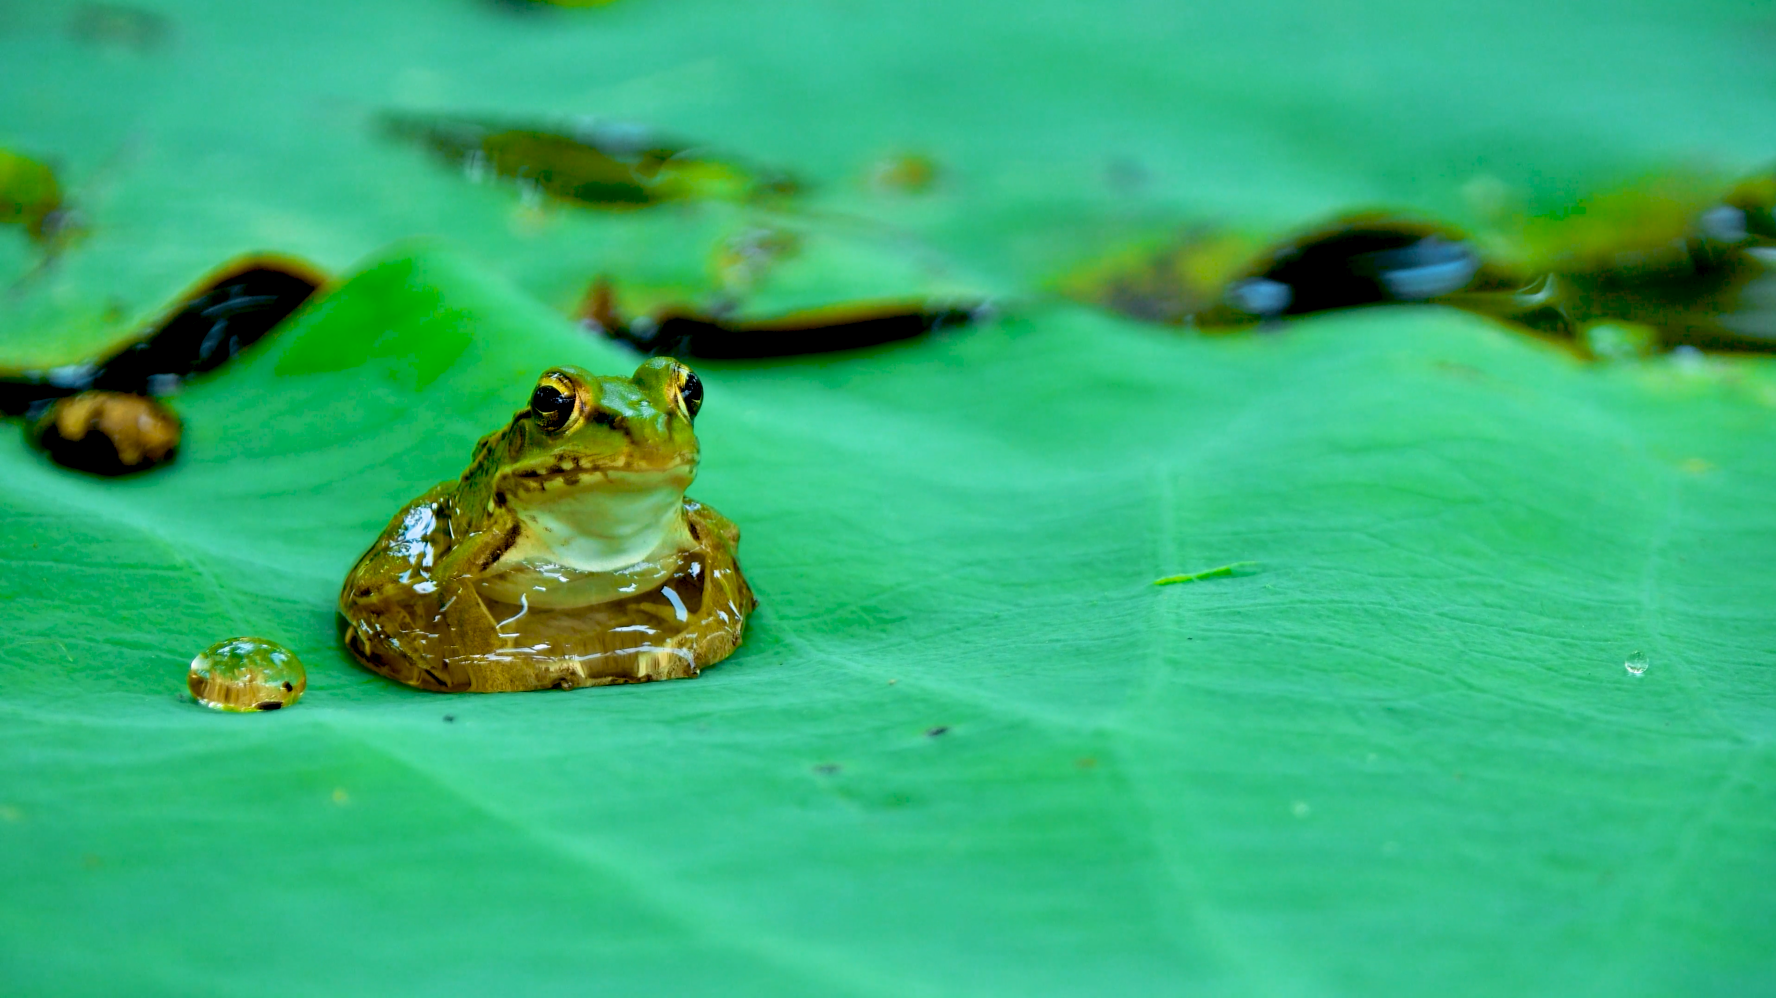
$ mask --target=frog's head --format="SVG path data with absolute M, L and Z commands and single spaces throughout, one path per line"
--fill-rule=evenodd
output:
M 663 357 L 645 361 L 631 378 L 595 376 L 577 367 L 557 367 L 544 372 L 533 389 L 528 409 L 517 414 L 507 432 L 500 476 L 510 499 L 523 507 L 547 504 L 591 491 L 624 492 L 667 490 L 681 495 L 694 476 L 699 451 L 692 424 L 702 401 L 702 385 L 696 374 L 675 360 Z

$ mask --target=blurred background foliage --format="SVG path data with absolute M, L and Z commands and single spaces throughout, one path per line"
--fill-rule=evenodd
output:
M 660 298 L 709 295 L 723 284 L 723 252 L 758 231 L 788 233 L 802 248 L 768 280 L 751 282 L 742 304 L 759 315 L 856 298 L 1037 296 L 1080 265 L 1194 225 L 1235 229 L 1261 244 L 1364 208 L 1411 213 L 1470 231 L 1494 231 L 1501 213 L 1532 218 L 1653 181 L 1714 195 L 1772 160 L 1771 22 L 1756 3 L 1491 3 L 1453 12 L 1400 3 L 1305 4 L 1273 0 L 1227 8 L 1132 2 L 1098 6 L 955 4 L 612 5 L 587 12 L 527 3 L 459 2 L 322 5 L 11 3 L 0 9 L 0 49 L 7 66 L 3 146 L 53 165 L 87 228 L 78 251 L 7 295 L 0 364 L 66 361 L 133 330 L 211 268 L 240 253 L 275 248 L 335 271 L 396 238 L 428 234 L 452 239 L 557 308 L 570 309 L 599 272 Z M 475 185 L 378 125 L 390 112 L 561 126 L 583 121 L 635 129 L 796 179 L 800 194 L 773 204 L 677 200 L 643 212 L 591 213 Z M 12 286 L 38 263 L 32 244 L 0 239 L 0 279 Z M 920 183 L 896 182 L 911 161 Z

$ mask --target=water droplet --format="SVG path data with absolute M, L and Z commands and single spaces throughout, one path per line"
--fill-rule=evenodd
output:
M 1649 662 L 1647 656 L 1641 651 L 1636 650 L 1627 657 L 1623 665 L 1630 674 L 1637 676 L 1644 674 L 1648 668 Z
M 254 637 L 238 637 L 218 642 L 192 660 L 188 676 L 188 686 L 197 702 L 213 709 L 244 712 L 276 710 L 295 703 L 306 689 L 305 669 L 295 654 L 274 642 Z
M 1264 277 L 1256 277 L 1238 282 L 1229 287 L 1226 293 L 1228 303 L 1243 312 L 1253 315 L 1269 317 L 1282 314 L 1293 301 L 1294 293 L 1290 286 Z
M 1458 236 L 1415 223 L 1352 217 L 1273 249 L 1268 267 L 1241 285 L 1239 297 L 1230 288 L 1230 304 L 1250 313 L 1268 315 L 1272 312 L 1248 308 L 1252 285 L 1265 288 L 1270 299 L 1263 304 L 1280 303 L 1280 312 L 1292 315 L 1397 301 L 1422 301 L 1457 292 L 1475 282 L 1483 266 L 1478 254 Z M 1269 294 L 1272 285 L 1288 294 Z
M 1691 344 L 1680 344 L 1672 349 L 1668 356 L 1671 362 L 1682 369 L 1693 371 L 1706 367 L 1707 361 L 1703 352 Z
M 1699 218 L 1699 226 L 1706 237 L 1720 242 L 1735 243 L 1745 240 L 1749 234 L 1749 219 L 1747 213 L 1739 207 L 1723 204 L 1704 211 Z
M 1306 818 L 1311 812 L 1311 807 L 1306 801 L 1294 801 L 1291 807 L 1292 814 L 1297 818 Z
M 1481 265 L 1479 257 L 1465 246 L 1431 235 L 1410 247 L 1374 253 L 1369 260 L 1377 269 L 1380 283 L 1395 300 L 1418 301 L 1452 293 L 1466 287 L 1478 273 Z

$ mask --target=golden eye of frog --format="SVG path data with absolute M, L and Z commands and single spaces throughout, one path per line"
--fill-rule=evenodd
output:
M 482 439 L 461 478 L 440 484 L 402 509 L 348 575 L 339 601 L 349 648 L 373 670 L 418 688 L 449 691 L 528 690 L 689 677 L 731 653 L 740 641 L 746 615 L 757 605 L 736 561 L 738 529 L 718 513 L 683 495 L 695 476 L 699 448 L 692 426 L 702 401 L 702 384 L 691 370 L 669 357 L 643 363 L 632 378 L 599 377 L 569 366 L 546 371 L 509 425 Z

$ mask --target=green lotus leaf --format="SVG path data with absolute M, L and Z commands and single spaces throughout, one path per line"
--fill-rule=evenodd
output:
M 1486 317 L 1425 305 L 1326 313 L 1253 334 L 1200 337 L 1054 298 L 1044 282 L 1109 248 L 1195 222 L 1241 232 L 1286 232 L 1348 210 L 1399 209 L 1476 232 L 1486 205 L 1506 200 L 1533 216 L 1671 167 L 1750 177 L 1776 148 L 1770 16 L 1740 4 L 1557 6 L 1506 0 L 1459 12 L 1406 3 L 812 8 L 630 2 L 569 12 L 479 2 L 220 6 L 167 0 L 150 46 L 82 28 L 57 4 L 0 8 L 0 143 L 50 163 L 87 234 L 50 263 L 17 225 L 0 232 L 0 363 L 15 367 L 88 359 L 137 329 L 212 266 L 254 249 L 296 254 L 338 276 L 283 327 L 170 400 L 186 429 L 174 464 L 109 481 L 56 467 L 10 428 L 0 441 L 0 991 L 10 994 L 1254 994 L 1764 994 L 1776 978 L 1776 365 L 1766 358 L 1670 354 L 1590 363 Z M 524 404 L 537 372 L 561 362 L 617 374 L 638 360 L 566 318 L 594 275 L 640 286 L 707 287 L 711 252 L 753 224 L 820 233 L 758 287 L 790 307 L 962 286 L 1003 300 L 999 319 L 858 354 L 703 365 L 702 466 L 692 493 L 741 525 L 741 559 L 762 603 L 740 651 L 696 680 L 532 694 L 432 695 L 396 686 L 357 666 L 339 644 L 334 601 L 346 570 L 403 502 L 463 469 L 475 441 Z M 679 201 L 623 214 L 524 203 L 377 134 L 387 111 L 636 120 L 808 179 L 789 206 Z M 306 663 L 307 693 L 274 714 L 206 711 L 185 690 L 191 657 L 237 634 L 279 641 Z M 876 190 L 870 168 L 899 150 L 929 158 L 941 180 L 920 194 Z

